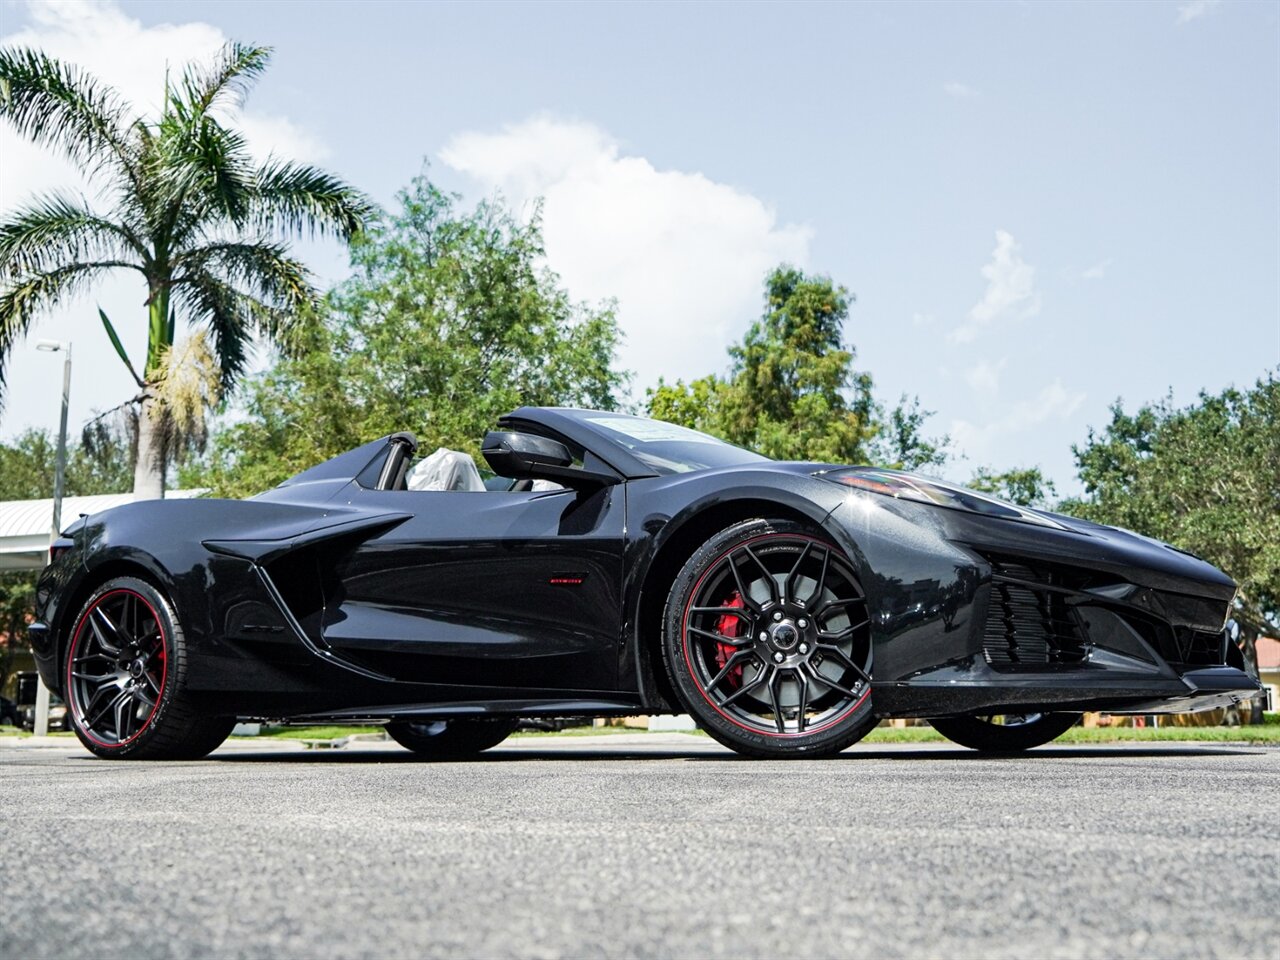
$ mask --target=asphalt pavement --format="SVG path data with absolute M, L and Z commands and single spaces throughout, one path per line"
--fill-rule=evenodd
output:
M 0 745 L 0 958 L 149 957 L 1223 957 L 1276 959 L 1280 949 L 1280 749 L 1191 745 L 1045 747 L 1015 759 L 986 759 L 955 747 L 861 746 L 829 761 L 765 762 L 740 760 L 705 738 L 673 733 L 583 738 L 518 738 L 470 763 L 424 764 L 392 744 L 354 744 L 341 750 L 309 751 L 295 745 L 236 741 L 202 762 L 149 764 L 100 761 L 72 745 Z

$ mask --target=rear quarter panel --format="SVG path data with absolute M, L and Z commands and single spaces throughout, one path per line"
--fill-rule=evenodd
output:
M 252 636 L 249 650 L 237 648 L 237 624 L 283 625 L 277 608 L 265 591 L 249 559 L 210 551 L 204 544 L 209 539 L 287 547 L 292 539 L 325 524 L 348 519 L 346 512 L 317 505 L 208 499 L 135 502 L 84 518 L 67 529 L 76 544 L 42 572 L 37 587 L 37 618 L 30 635 L 42 675 L 54 690 L 60 687 L 60 671 L 53 666 L 60 661 L 76 616 L 92 591 L 104 581 L 120 575 L 142 576 L 162 590 L 175 605 L 194 656 L 192 669 L 198 673 L 219 659 L 253 656 L 269 659 L 297 657 L 303 652 L 286 630 L 265 630 Z

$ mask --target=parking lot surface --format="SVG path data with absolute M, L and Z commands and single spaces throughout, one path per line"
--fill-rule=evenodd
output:
M 606 737 L 518 738 L 470 763 L 426 764 L 388 743 L 312 752 L 293 744 L 236 741 L 202 762 L 153 764 L 98 761 L 73 744 L 0 746 L 0 957 L 407 957 L 411 956 L 630 957 L 1276 957 L 1280 936 L 1280 750 L 1184 745 L 1043 748 L 1017 759 L 985 759 L 956 747 L 863 746 L 829 761 L 759 762 L 738 759 L 705 738 L 675 733 Z

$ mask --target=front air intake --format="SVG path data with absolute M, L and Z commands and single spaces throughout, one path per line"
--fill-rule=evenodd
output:
M 1014 669 L 1076 663 L 1085 660 L 1086 651 L 1079 622 L 1060 591 L 1060 577 L 1052 570 L 1019 562 L 989 557 L 992 567 L 991 586 L 983 639 L 984 654 L 987 662 L 997 669 Z

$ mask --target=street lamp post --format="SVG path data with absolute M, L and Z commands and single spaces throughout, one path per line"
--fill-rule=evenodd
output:
M 45 352 L 64 352 L 64 366 L 60 426 L 55 465 L 55 479 L 50 544 L 54 542 L 60 534 L 61 522 L 61 511 L 65 485 L 67 428 L 72 362 L 72 345 L 69 341 L 40 340 L 36 348 Z M 36 737 L 47 736 L 50 692 L 41 680 L 37 687 L 37 697 L 33 732 Z

